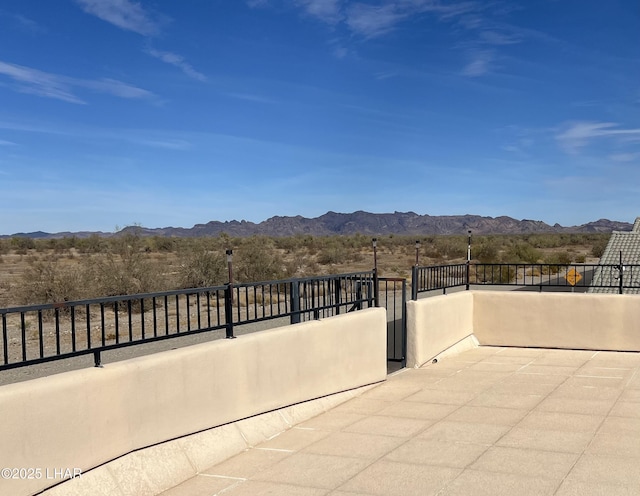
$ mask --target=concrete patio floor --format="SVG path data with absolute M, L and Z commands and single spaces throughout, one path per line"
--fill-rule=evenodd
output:
M 388 381 L 339 406 L 242 453 L 165 492 L 163 496 L 356 495 L 446 496 L 499 495 L 640 495 L 640 353 L 628 353 L 491 347 L 480 347 L 460 354 L 443 358 L 420 369 L 405 369 L 389 377 Z

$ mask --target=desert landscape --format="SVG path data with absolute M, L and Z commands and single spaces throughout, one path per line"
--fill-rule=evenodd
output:
M 224 234 L 213 237 L 187 237 L 144 236 L 134 230 L 127 230 L 124 234 L 108 237 L 93 235 L 85 238 L 71 237 L 40 239 L 16 236 L 0 240 L 0 307 L 61 302 L 101 297 L 220 285 L 229 281 L 225 251 L 233 249 L 233 277 L 236 282 L 250 282 L 353 272 L 372 269 L 373 263 L 372 237 L 363 234 L 324 236 L 301 235 L 280 237 L 270 236 L 233 237 Z M 597 263 L 609 238 L 609 233 L 544 233 L 532 234 L 479 235 L 472 238 L 472 261 L 488 263 Z M 381 276 L 410 278 L 411 267 L 416 261 L 416 241 L 420 242 L 418 253 L 420 265 L 459 263 L 466 260 L 468 238 L 464 235 L 440 235 L 412 236 L 391 234 L 377 237 L 378 268 Z

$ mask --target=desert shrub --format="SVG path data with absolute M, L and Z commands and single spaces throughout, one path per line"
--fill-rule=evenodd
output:
M 327 239 L 326 242 L 321 247 L 317 256 L 317 262 L 322 265 L 343 264 L 351 261 L 354 257 L 355 251 L 355 247 L 350 243 L 345 242 L 346 238 L 342 240 L 335 238 Z
M 163 275 L 162 269 L 156 263 L 152 263 L 145 255 L 140 237 L 135 234 L 126 234 L 112 239 L 112 251 L 103 256 L 91 258 L 91 274 L 94 285 L 92 292 L 94 296 L 115 296 L 158 291 L 167 289 L 170 283 Z
M 78 240 L 77 245 L 77 249 L 82 253 L 99 253 L 105 248 L 105 244 L 100 236 L 93 234 L 88 237 L 84 239 Z
M 178 283 L 181 288 L 193 288 L 214 286 L 221 285 L 227 282 L 228 276 L 226 258 L 224 254 L 220 252 L 209 251 L 204 247 L 184 253 L 178 272 Z
M 285 263 L 281 255 L 276 249 L 272 240 L 262 236 L 255 236 L 244 240 L 238 250 L 234 250 L 234 269 L 235 279 L 242 282 L 254 282 L 278 279 L 285 277 Z
M 176 248 L 178 244 L 176 238 L 171 237 L 157 236 L 153 236 L 148 242 L 149 245 L 152 251 L 163 252 L 173 252 Z
M 139 256 L 126 256 L 122 258 L 113 254 L 108 254 L 104 258 L 96 259 L 91 269 L 93 284 L 92 296 L 116 296 L 157 291 L 165 289 L 159 279 L 160 272 L 157 267 L 153 267 L 150 262 Z
M 555 252 L 546 256 L 545 259 L 545 263 L 551 264 L 555 264 L 564 265 L 572 263 L 572 258 L 571 254 L 565 251 L 561 252 Z
M 477 246 L 472 247 L 472 257 L 477 260 L 484 263 L 494 263 L 498 261 L 499 257 L 498 250 L 495 244 L 488 242 L 484 242 Z
M 35 241 L 31 238 L 15 236 L 10 239 L 10 247 L 14 250 L 16 254 L 24 255 L 31 249 L 35 249 Z
M 542 259 L 542 253 L 531 245 L 524 242 L 517 242 L 516 244 L 508 249 L 504 255 L 505 262 L 514 263 L 518 262 L 521 263 L 536 263 Z
M 586 255 L 582 254 L 578 254 L 580 255 L 576 255 L 575 260 L 576 263 L 585 263 L 586 261 Z
M 600 258 L 603 256 L 605 250 L 608 243 L 608 239 L 602 239 L 598 240 L 592 245 L 591 254 L 593 257 Z
M 443 236 L 436 239 L 437 252 L 445 258 L 462 258 L 466 257 L 467 249 L 467 238 L 462 236 Z
M 86 279 L 83 267 L 69 267 L 56 260 L 30 261 L 21 279 L 21 283 L 16 287 L 16 298 L 22 304 L 33 304 L 54 303 L 77 300 L 84 297 Z

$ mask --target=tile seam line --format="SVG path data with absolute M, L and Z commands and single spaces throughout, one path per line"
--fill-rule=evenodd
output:
M 590 440 L 584 448 L 579 454 L 575 461 L 571 466 L 563 478 L 553 494 L 557 494 L 561 487 L 567 479 L 569 475 L 573 470 L 578 463 L 584 456 L 586 452 L 592 444 L 596 436 L 602 427 L 602 426 L 606 420 L 610 416 L 611 412 L 617 403 L 625 388 L 621 388 L 615 400 L 612 404 L 607 413 L 602 418 L 599 424 L 593 433 Z

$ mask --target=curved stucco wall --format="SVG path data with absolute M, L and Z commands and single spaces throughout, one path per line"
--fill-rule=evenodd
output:
M 480 344 L 485 345 L 626 351 L 640 351 L 640 295 L 610 295 L 554 293 L 474 291 L 474 314 L 473 331 Z
M 473 292 L 466 291 L 407 302 L 407 367 L 419 367 L 434 357 L 458 343 L 464 340 L 473 334 Z
M 107 365 L 103 368 L 90 368 L 0 387 L 0 467 L 37 467 L 43 470 L 65 467 L 80 468 L 83 472 L 130 452 L 175 438 L 296 403 L 384 380 L 386 376 L 386 317 L 384 309 L 377 308 L 242 336 L 233 340 L 220 340 Z M 0 494 L 32 495 L 58 482 L 41 478 L 21 481 L 0 479 Z

